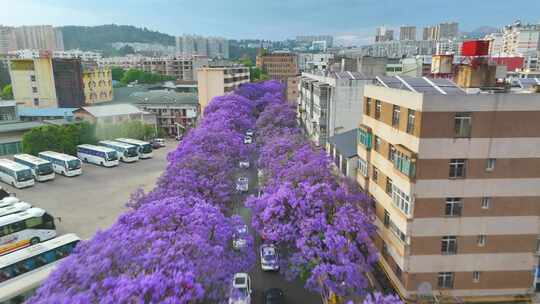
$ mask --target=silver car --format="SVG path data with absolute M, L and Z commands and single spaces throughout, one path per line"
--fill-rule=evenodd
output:
M 236 190 L 242 192 L 246 192 L 248 191 L 248 187 L 249 181 L 247 177 L 239 177 L 236 184 Z

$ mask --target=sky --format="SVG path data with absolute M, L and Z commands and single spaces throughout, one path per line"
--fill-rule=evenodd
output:
M 195 0 L 0 0 L 0 24 L 9 25 L 24 25 L 49 24 L 57 26 L 64 25 L 80 25 L 123 24 L 149 28 L 172 35 L 193 34 L 220 36 L 232 39 L 246 39 L 250 38 L 280 40 L 291 38 L 303 34 L 330 34 L 335 36 L 337 41 L 345 45 L 370 43 L 373 38 L 376 26 L 384 25 L 391 28 L 397 28 L 401 25 L 415 25 L 419 27 L 446 21 L 456 21 L 460 23 L 460 30 L 467 31 L 486 25 L 499 27 L 519 19 L 525 22 L 540 22 L 540 0 L 521 0 L 517 2 L 505 0 L 409 0 L 405 1 L 397 0 Z

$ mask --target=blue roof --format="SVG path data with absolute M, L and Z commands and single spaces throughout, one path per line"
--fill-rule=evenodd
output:
M 19 116 L 34 117 L 73 117 L 73 112 L 79 108 L 33 108 L 29 107 L 19 106 L 18 111 Z
M 358 129 L 354 129 L 343 133 L 337 134 L 329 138 L 328 141 L 336 147 L 340 154 L 348 158 L 353 157 L 357 155 L 357 135 Z

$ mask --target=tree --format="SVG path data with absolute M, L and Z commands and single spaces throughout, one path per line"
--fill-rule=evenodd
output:
M 112 67 L 111 69 L 112 79 L 117 81 L 121 81 L 122 77 L 124 76 L 125 70 L 121 68 L 117 67 Z
M 8 100 L 13 99 L 13 93 L 12 86 L 13 85 L 9 84 L 5 86 L 4 87 L 2 90 L 2 99 Z
M 129 45 L 125 45 L 118 50 L 120 55 L 123 56 L 130 54 L 135 54 L 135 49 Z

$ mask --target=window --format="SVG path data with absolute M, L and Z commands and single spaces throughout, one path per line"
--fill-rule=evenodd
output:
M 480 281 L 480 272 L 478 271 L 474 271 L 473 274 L 473 282 L 477 283 L 478 282 Z
M 36 79 L 35 75 L 31 75 L 30 78 L 31 81 L 34 82 L 36 81 Z
M 372 178 L 374 182 L 377 182 L 378 180 L 378 170 L 377 168 L 373 166 L 372 171 Z
M 537 244 L 536 251 L 539 252 L 540 252 L 540 239 L 537 239 Z
M 388 157 L 388 158 L 393 164 L 395 156 L 396 152 L 396 151 L 395 147 L 391 144 L 389 144 Z
M 457 241 L 456 236 L 444 236 L 443 238 L 442 236 L 441 246 L 441 250 L 442 254 L 456 254 L 457 250 Z
M 483 209 L 489 209 L 491 204 L 491 198 L 489 197 L 484 197 L 482 198 L 481 207 Z
M 386 228 L 388 228 L 390 224 L 390 218 L 389 214 L 385 209 L 384 212 L 384 216 L 383 223 Z
M 461 216 L 462 206 L 462 202 L 460 198 L 448 198 L 446 199 L 445 212 L 445 216 L 450 216 L 454 217 Z
M 472 117 L 470 113 L 469 113 L 457 113 L 455 116 L 455 136 L 458 137 L 471 137 Z
M 364 177 L 368 177 L 368 166 L 367 162 L 362 159 L 359 158 L 358 161 L 358 172 L 360 172 Z
M 399 125 L 400 111 L 400 107 L 396 105 L 393 105 L 392 120 L 392 126 L 394 127 L 398 127 Z
M 376 119 L 380 119 L 382 107 L 381 101 L 380 100 L 376 100 L 375 109 L 375 117 Z
M 407 125 L 406 132 L 410 134 L 411 134 L 414 132 L 415 118 L 415 111 L 410 109 L 408 111 L 407 121 Z
M 402 271 L 400 267 L 398 267 L 400 266 L 396 264 L 395 267 L 395 275 L 399 278 L 401 279 L 402 273 Z
M 451 159 L 450 164 L 449 162 L 450 167 L 449 176 L 451 178 L 464 178 L 465 176 L 465 160 L 463 159 Z
M 438 287 L 441 288 L 453 288 L 453 273 L 449 272 L 440 272 L 438 275 Z
M 386 193 L 390 195 L 392 194 L 392 180 L 388 177 L 387 176 L 386 183 Z
M 376 136 L 374 138 L 374 150 L 378 152 L 380 151 L 381 144 L 381 140 L 380 137 Z
M 477 239 L 477 245 L 482 247 L 485 246 L 486 242 L 486 235 L 479 235 Z
M 365 110 L 365 114 L 368 116 L 372 115 L 371 114 L 371 107 L 372 101 L 371 103 L 371 98 L 367 97 L 366 99 Z
M 404 174 L 410 177 L 414 177 L 415 175 L 415 164 L 411 159 L 411 158 L 403 153 L 396 150 L 393 153 L 393 157 L 391 160 L 393 163 L 394 167 Z
M 495 168 L 496 159 L 492 158 L 488 158 L 490 159 L 487 159 L 486 166 L 486 171 L 489 172 L 493 171 Z
M 392 195 L 391 193 L 393 204 L 405 213 L 405 214 L 409 214 L 410 213 L 411 205 L 411 200 L 410 196 L 406 194 L 394 184 L 392 184 Z
M 39 99 L 38 98 L 34 98 L 33 101 L 33 102 L 35 106 L 39 106 Z

